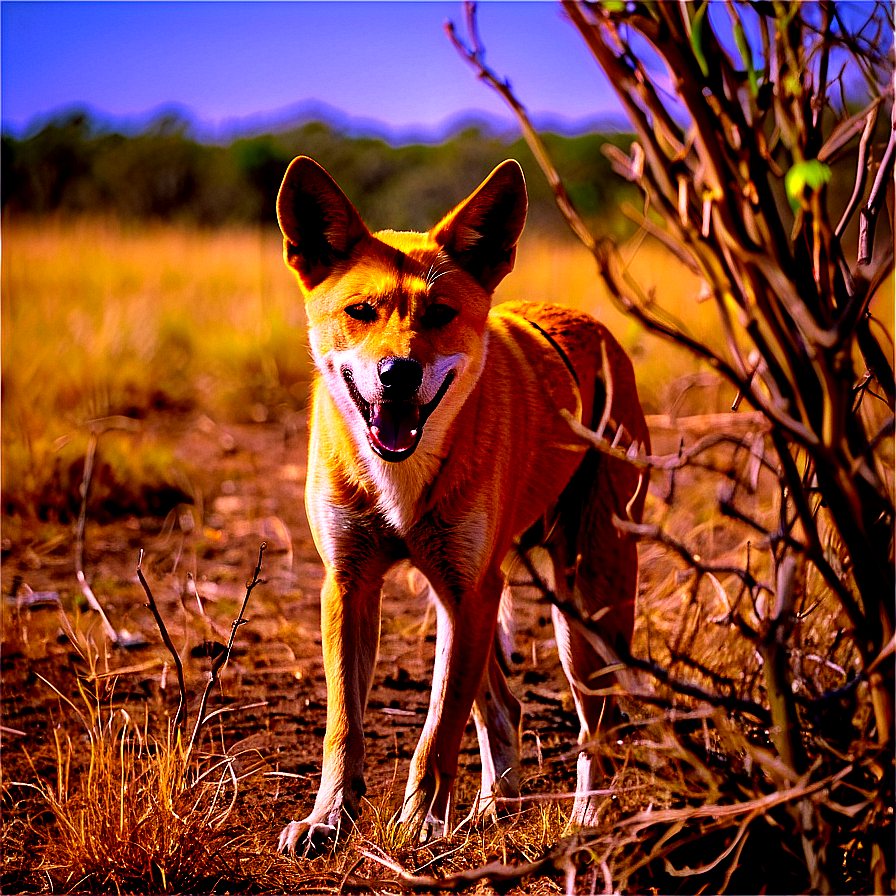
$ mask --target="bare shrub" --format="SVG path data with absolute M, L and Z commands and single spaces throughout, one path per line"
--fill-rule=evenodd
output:
M 714 314 L 716 338 L 695 338 L 663 303 L 662 291 L 641 287 L 627 268 L 630 249 L 591 231 L 578 214 L 542 141 L 508 83 L 487 66 L 472 4 L 467 6 L 467 38 L 446 26 L 454 46 L 513 110 L 571 228 L 594 256 L 598 273 L 615 301 L 646 328 L 688 349 L 732 384 L 733 410 L 748 406 L 751 426 L 716 418 L 699 438 L 684 433 L 678 453 L 633 461 L 650 472 L 662 506 L 643 525 L 620 519 L 616 524 L 642 536 L 644 551 L 666 557 L 669 576 L 654 587 L 647 649 L 627 662 L 652 678 L 655 687 L 640 689 L 641 703 L 661 708 L 625 747 L 597 746 L 616 760 L 617 778 L 638 769 L 654 781 L 657 804 L 605 812 L 606 827 L 568 843 L 545 862 L 554 869 L 586 853 L 608 889 L 766 887 L 769 892 L 889 892 L 894 888 L 893 834 L 894 388 L 891 336 L 868 308 L 893 267 L 893 234 L 879 234 L 880 211 L 892 197 L 894 150 L 891 7 L 885 4 L 564 2 L 563 9 L 613 86 L 636 134 L 629 154 L 607 147 L 616 171 L 642 189 L 644 206 L 626 211 L 642 225 L 633 247 L 647 236 L 660 241 L 702 279 L 706 314 Z M 676 522 L 676 483 L 702 476 L 709 528 Z M 613 451 L 590 434 L 598 450 Z

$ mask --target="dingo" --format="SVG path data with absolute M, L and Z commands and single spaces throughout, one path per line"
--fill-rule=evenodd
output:
M 640 520 L 645 490 L 633 465 L 590 449 L 573 436 L 563 408 L 587 426 L 649 451 L 649 439 L 630 362 L 615 339 L 594 318 L 558 305 L 515 302 L 489 309 L 493 291 L 511 269 L 528 210 L 521 166 L 511 159 L 498 166 L 476 191 L 426 234 L 385 231 L 371 235 L 350 201 L 326 172 L 310 158 L 298 157 L 289 165 L 277 201 L 286 264 L 295 271 L 305 300 L 311 348 L 318 372 L 312 403 L 305 509 L 326 571 L 321 597 L 323 651 L 328 695 L 321 784 L 312 813 L 282 830 L 280 850 L 310 854 L 337 836 L 341 825 L 357 816 L 365 789 L 363 718 L 378 646 L 381 584 L 389 567 L 406 558 L 427 577 L 437 599 L 436 659 L 428 716 L 411 764 L 400 821 L 423 839 L 445 832 L 462 732 L 472 709 L 483 759 L 479 812 L 513 811 L 519 791 L 520 705 L 507 688 L 496 640 L 504 580 L 501 567 L 517 538 L 520 551 L 540 546 L 551 586 L 584 616 L 599 620 L 600 640 L 554 607 L 558 651 L 574 694 L 584 744 L 594 737 L 605 705 L 595 674 L 615 660 L 614 646 L 628 643 L 632 634 L 637 572 L 636 543 L 613 526 L 612 515 Z M 588 824 L 594 818 L 597 761 L 584 749 L 579 756 L 572 824 Z

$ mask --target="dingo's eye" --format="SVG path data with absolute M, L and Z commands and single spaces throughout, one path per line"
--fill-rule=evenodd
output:
M 439 303 L 434 303 L 427 308 L 423 316 L 422 321 L 423 325 L 428 328 L 437 328 L 442 327 L 448 324 L 456 317 L 458 313 L 457 309 L 445 304 Z
M 377 314 L 375 308 L 368 303 L 359 303 L 345 307 L 345 313 L 353 319 L 364 322 L 374 322 L 377 318 Z

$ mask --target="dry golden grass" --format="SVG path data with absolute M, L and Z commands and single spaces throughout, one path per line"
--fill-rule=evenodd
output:
M 35 686 L 57 696 L 59 718 L 48 741 L 26 744 L 18 776 L 3 775 L 0 793 L 7 811 L 3 827 L 5 892 L 19 891 L 92 893 L 333 892 L 346 885 L 364 891 L 388 886 L 397 869 L 408 875 L 446 875 L 495 861 L 506 863 L 532 861 L 561 838 L 567 818 L 558 800 L 535 801 L 506 824 L 477 826 L 463 820 L 448 839 L 419 847 L 396 824 L 399 805 L 396 787 L 382 792 L 365 802 L 364 814 L 337 849 L 314 860 L 298 861 L 275 854 L 269 820 L 277 802 L 245 801 L 242 790 L 269 763 L 259 756 L 247 761 L 245 750 L 224 748 L 225 733 L 209 723 L 192 751 L 171 727 L 171 717 L 120 702 L 115 693 L 132 675 L 122 654 L 112 656 L 94 640 L 86 617 L 60 618 L 79 661 L 75 673 L 55 683 L 39 674 Z M 558 888 L 546 879 L 533 892 L 554 893 Z
M 142 497 L 144 483 L 150 491 L 180 489 L 170 446 L 147 425 L 134 426 L 121 418 L 147 419 L 155 412 L 198 410 L 215 418 L 239 422 L 261 420 L 303 404 L 309 376 L 309 362 L 304 337 L 304 317 L 295 286 L 280 259 L 280 241 L 273 232 L 252 230 L 202 231 L 176 227 L 129 228 L 109 222 L 48 220 L 4 223 L 2 268 L 3 488 L 5 509 L 70 518 L 89 429 L 116 430 L 97 477 L 125 501 L 124 512 L 155 512 Z
M 2 289 L 2 365 L 6 416 L 28 431 L 33 416 L 56 415 L 68 421 L 199 400 L 215 411 L 250 419 L 265 413 L 263 406 L 310 375 L 304 336 L 304 315 L 295 281 L 282 263 L 279 234 L 272 229 L 199 230 L 171 225 L 128 227 L 110 221 L 6 221 L 3 226 Z M 668 381 L 698 371 L 698 364 L 685 353 L 643 331 L 612 303 L 596 276 L 593 260 L 579 243 L 525 235 L 515 271 L 501 285 L 495 301 L 518 299 L 558 301 L 588 311 L 606 323 L 634 357 L 647 410 L 666 406 Z M 683 322 L 690 333 L 714 345 L 717 328 L 713 303 L 701 301 L 699 280 L 665 250 L 648 240 L 624 251 L 633 275 L 665 311 Z M 893 332 L 892 280 L 872 307 L 884 327 Z
M 258 367 L 258 374 L 285 380 L 307 375 L 308 367 L 302 344 L 303 317 L 294 286 L 280 259 L 279 240 L 273 232 L 252 230 L 202 231 L 174 226 L 129 228 L 112 222 L 46 220 L 3 224 L 3 376 L 10 394 L 31 394 L 42 411 L 73 417 L 118 413 L 134 404 L 138 409 L 157 401 L 183 402 L 196 393 L 216 399 L 215 391 L 232 386 L 227 377 L 246 373 L 241 365 Z M 262 370 L 272 362 L 281 365 L 275 370 Z

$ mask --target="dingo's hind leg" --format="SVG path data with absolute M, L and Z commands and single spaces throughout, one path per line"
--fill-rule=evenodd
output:
M 552 608 L 560 659 L 571 687 L 580 723 L 579 742 L 583 748 L 578 757 L 576 797 L 570 823 L 576 827 L 594 824 L 599 803 L 593 792 L 604 777 L 604 771 L 591 745 L 603 721 L 605 727 L 617 712 L 615 700 L 605 694 L 619 679 L 605 670 L 618 662 L 618 654 L 626 655 L 631 642 L 637 584 L 637 550 L 634 538 L 613 526 L 613 515 L 623 518 L 638 489 L 638 474 L 629 464 L 591 451 L 561 500 L 559 524 L 548 546 L 554 562 L 555 585 L 559 597 L 577 610 L 574 615 Z M 636 511 L 640 519 L 640 500 Z
M 522 716 L 521 706 L 508 687 L 498 654 L 500 648 L 496 634 L 496 642 L 492 649 L 487 668 L 473 706 L 473 718 L 476 726 L 482 765 L 482 777 L 477 812 L 481 815 L 489 814 L 499 816 L 513 814 L 517 811 L 520 788 L 520 728 Z

